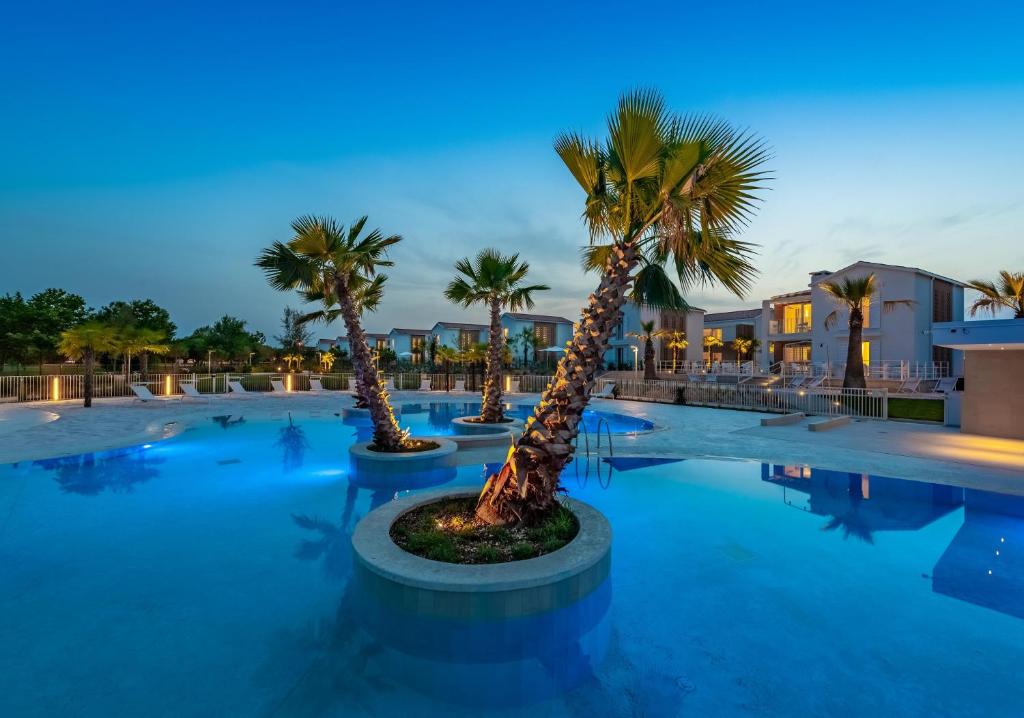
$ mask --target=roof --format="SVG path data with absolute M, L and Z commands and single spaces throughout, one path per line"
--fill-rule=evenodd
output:
M 841 273 L 859 266 L 874 267 L 872 268 L 906 271 L 912 272 L 960 286 L 965 287 L 965 283 L 915 267 L 864 261 L 858 261 L 832 273 L 833 274 Z
M 709 323 L 747 319 L 755 319 L 760 317 L 762 313 L 762 309 L 759 308 L 755 309 L 749 309 L 715 313 L 711 313 L 704 315 L 705 323 Z
M 533 314 L 512 312 L 506 312 L 503 316 L 514 320 L 529 321 L 556 323 L 573 324 L 570 320 L 563 317 L 552 315 Z
M 434 327 L 441 327 L 449 329 L 458 329 L 482 331 L 488 330 L 488 326 L 481 324 L 464 323 L 456 322 L 438 322 Z
M 800 297 L 805 295 L 809 297 L 811 295 L 811 291 L 809 288 L 803 290 L 772 296 L 769 301 L 779 299 L 783 299 Z
M 328 338 L 322 338 L 318 340 L 318 344 L 327 344 L 332 346 L 336 344 L 336 340 Z
M 378 339 L 388 339 L 390 334 L 384 333 L 377 333 L 367 332 L 365 336 Z
M 431 329 L 419 329 L 397 328 L 393 328 L 391 331 L 392 334 L 413 335 L 425 335 L 431 333 Z

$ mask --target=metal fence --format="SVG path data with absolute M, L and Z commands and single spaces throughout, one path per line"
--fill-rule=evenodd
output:
M 744 409 L 784 413 L 802 412 L 809 415 L 841 415 L 884 420 L 888 418 L 888 389 L 791 389 L 745 384 L 723 384 L 665 381 L 626 380 L 614 382 L 616 398 L 734 409 Z M 608 380 L 599 380 L 597 389 L 601 390 Z
M 318 378 L 326 391 L 352 391 L 355 387 L 352 373 L 221 373 L 209 374 L 187 373 L 129 373 L 94 373 L 93 378 L 93 397 L 98 398 L 134 397 L 130 384 L 144 383 L 155 396 L 182 396 L 181 383 L 192 383 L 203 394 L 228 393 L 229 382 L 238 381 L 245 390 L 251 392 L 271 392 L 273 380 L 280 380 L 287 391 L 304 392 L 311 390 L 310 378 Z M 80 374 L 0 376 L 0 402 L 26 402 L 76 400 L 84 398 L 84 376 Z M 475 392 L 482 390 L 483 377 L 479 374 L 449 373 L 401 372 L 382 374 L 384 380 L 392 382 L 396 391 L 421 390 L 424 379 L 430 379 L 430 391 L 445 392 L 460 390 Z M 505 375 L 504 392 L 542 392 L 551 380 L 551 376 L 535 375 Z

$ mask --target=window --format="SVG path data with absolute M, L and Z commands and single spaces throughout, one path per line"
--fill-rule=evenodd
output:
M 783 310 L 783 333 L 789 334 L 807 332 L 811 329 L 811 303 L 797 303 L 793 304 L 784 305 Z
M 932 322 L 948 322 L 953 321 L 953 288 L 950 283 L 939 280 L 933 280 L 933 295 Z
M 869 328 L 871 325 L 870 317 L 871 307 L 871 298 L 867 296 L 864 300 L 862 304 L 863 328 Z
M 535 322 L 533 328 L 535 339 L 535 350 L 543 350 L 555 345 L 556 341 L 555 330 L 555 325 L 551 323 L 545 323 Z
M 475 330 L 471 330 L 461 329 L 459 332 L 459 349 L 465 351 L 471 348 L 478 343 L 479 337 L 479 332 Z
M 871 350 L 870 341 L 862 341 L 861 346 L 861 354 L 862 360 L 865 366 L 870 365 L 871 357 Z
M 423 335 L 411 335 L 410 340 L 410 350 L 412 354 L 412 358 L 415 363 L 420 363 L 423 359 L 423 354 L 426 344 L 426 337 Z
M 811 347 L 809 343 L 801 342 L 797 343 L 791 343 L 783 345 L 783 360 L 786 362 L 799 363 L 808 363 L 811 359 Z

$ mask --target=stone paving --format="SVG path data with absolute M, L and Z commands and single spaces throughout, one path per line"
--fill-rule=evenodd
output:
M 593 408 L 645 417 L 660 428 L 642 435 L 613 437 L 613 451 L 618 455 L 694 457 L 709 456 L 803 465 L 1024 494 L 1024 441 L 1004 440 L 963 434 L 952 428 L 907 422 L 858 421 L 827 432 L 809 432 L 806 421 L 792 426 L 760 427 L 761 413 L 624 401 L 594 400 Z M 234 413 L 279 415 L 284 411 L 333 412 L 351 404 L 351 398 L 342 392 L 318 395 L 299 392 L 286 396 L 256 395 L 243 397 L 217 396 L 208 401 L 169 399 L 147 404 L 129 400 L 97 400 L 91 409 L 84 409 L 78 401 L 0 406 L 0 464 L 121 447 L 169 437 L 195 422 L 217 413 Z M 487 450 L 475 449 L 459 457 L 466 462 L 496 461 L 506 453 L 501 447 Z M 433 392 L 428 397 L 433 400 L 473 401 L 476 395 Z M 397 392 L 396 403 L 424 400 L 428 395 L 418 392 Z M 516 395 L 509 400 L 516 403 L 532 403 L 537 395 Z

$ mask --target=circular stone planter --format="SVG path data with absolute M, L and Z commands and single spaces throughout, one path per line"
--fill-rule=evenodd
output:
M 506 620 L 550 613 L 578 603 L 606 581 L 610 569 L 612 532 L 607 519 L 594 508 L 581 501 L 572 501 L 568 505 L 579 521 L 579 532 L 571 542 L 555 552 L 531 559 L 497 564 L 467 565 L 437 562 L 407 552 L 395 544 L 390 536 L 390 528 L 398 518 L 410 510 L 446 497 L 472 497 L 479 492 L 436 489 L 391 502 L 372 511 L 358 523 L 352 538 L 355 568 L 362 589 L 379 605 L 419 617 L 459 621 Z
M 470 417 L 458 417 L 451 420 L 455 434 L 464 435 L 482 435 L 503 434 L 510 431 L 517 433 L 521 433 L 525 423 L 521 419 L 511 418 L 505 422 L 499 423 L 484 423 L 469 421 Z
M 436 468 L 452 466 L 455 453 L 458 449 L 458 445 L 452 441 L 440 438 L 428 439 L 439 444 L 438 448 L 425 451 L 397 453 L 377 452 L 368 448 L 372 442 L 362 442 L 354 444 L 350 447 L 350 460 L 356 472 L 364 472 L 378 476 L 399 475 L 430 470 Z

